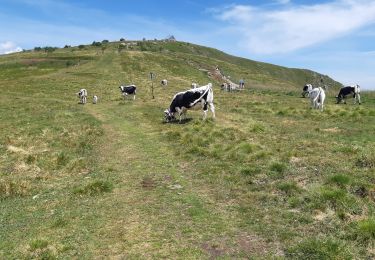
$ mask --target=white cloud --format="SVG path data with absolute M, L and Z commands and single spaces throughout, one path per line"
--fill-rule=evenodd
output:
M 285 53 L 334 39 L 348 34 L 360 28 L 375 22 L 375 0 L 337 0 L 328 3 L 311 5 L 298 5 L 289 4 L 280 9 L 270 9 L 263 7 L 256 7 L 245 5 L 235 5 L 222 9 L 220 13 L 216 12 L 220 20 L 227 22 L 236 27 L 236 30 L 241 32 L 243 40 L 240 44 L 252 53 L 264 54 Z
M 7 42 L 0 42 L 0 54 L 8 54 L 16 52 L 18 52 L 22 51 L 22 48 L 18 46 L 14 43 L 10 41 L 5 41 Z

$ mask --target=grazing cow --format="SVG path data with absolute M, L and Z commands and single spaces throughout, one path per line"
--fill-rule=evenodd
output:
M 310 91 L 309 91 L 308 95 L 310 99 L 311 103 L 311 107 L 316 109 L 320 109 L 322 112 L 324 108 L 325 94 L 325 92 L 323 88 L 321 87 L 317 87 L 319 88 L 315 88 Z
M 309 92 L 312 91 L 313 88 L 311 84 L 307 84 L 303 87 L 303 91 L 302 94 L 301 94 L 304 99 L 307 95 L 308 97 Z
M 345 105 L 346 103 L 346 96 L 351 95 L 353 95 L 354 103 L 355 105 L 358 99 L 358 103 L 361 104 L 360 93 L 360 86 L 356 84 L 356 85 L 349 86 L 343 87 L 340 90 L 338 96 L 336 96 L 337 102 L 337 104 L 344 100 Z
M 125 97 L 129 95 L 133 95 L 133 100 L 135 100 L 136 94 L 136 86 L 134 85 L 129 85 L 127 86 L 121 86 L 119 87 L 123 96 L 124 96 L 124 100 L 125 98 Z
M 198 88 L 199 86 L 200 85 L 196 83 L 192 83 L 191 86 L 192 89 Z
M 164 78 L 161 82 L 162 87 L 163 86 L 167 86 L 168 85 L 168 81 L 165 79 Z
M 196 109 L 203 108 L 204 115 L 202 119 L 206 119 L 207 115 L 208 107 L 209 106 L 214 118 L 215 118 L 215 110 L 213 102 L 213 95 L 212 84 L 208 82 L 208 85 L 178 93 L 174 96 L 171 103 L 170 108 L 164 111 L 166 121 L 169 122 L 174 119 L 176 112 L 179 116 L 179 120 L 181 123 L 181 116 L 183 115 L 186 117 L 187 110 L 192 109 Z
M 77 94 L 80 99 L 80 103 L 82 104 L 86 104 L 87 100 L 87 90 L 85 89 L 80 89 L 80 90 Z
M 241 86 L 235 83 L 231 82 L 229 83 L 228 84 L 231 92 L 232 91 L 236 91 L 242 89 L 239 87 Z
M 223 90 L 229 92 L 239 90 L 241 89 L 240 85 L 236 84 L 232 82 L 227 83 L 227 82 L 223 83 L 221 86 L 221 90 Z
M 93 98 L 93 104 L 97 104 L 98 98 L 98 96 L 94 95 Z
M 228 91 L 229 93 L 230 89 L 230 85 L 227 83 L 225 82 L 221 84 L 221 90 Z

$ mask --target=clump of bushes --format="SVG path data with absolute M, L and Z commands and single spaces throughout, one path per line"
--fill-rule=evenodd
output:
M 83 187 L 77 187 L 74 189 L 74 193 L 76 194 L 85 195 L 95 195 L 100 194 L 106 192 L 111 192 L 113 189 L 113 185 L 111 182 L 107 181 L 100 180 L 96 180 L 88 184 Z

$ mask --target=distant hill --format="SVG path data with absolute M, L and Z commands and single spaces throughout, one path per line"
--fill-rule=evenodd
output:
M 342 84 L 325 75 L 306 69 L 289 68 L 230 55 L 216 49 L 202 46 L 185 42 L 162 41 L 158 40 L 138 41 L 129 41 L 109 42 L 105 40 L 101 42 L 94 42 L 89 45 L 82 45 L 75 47 L 66 46 L 60 49 L 49 47 L 42 48 L 38 47 L 34 50 L 16 54 L 11 54 L 12 58 L 28 58 L 32 52 L 34 58 L 40 57 L 49 58 L 65 55 L 64 60 L 68 60 L 70 57 L 78 62 L 86 58 L 93 59 L 92 54 L 96 52 L 97 56 L 106 52 L 112 51 L 120 53 L 135 53 L 140 51 L 148 54 L 141 58 L 144 64 L 149 64 L 158 63 L 154 70 L 158 70 L 159 65 L 163 67 L 165 76 L 186 77 L 194 79 L 198 79 L 206 76 L 211 71 L 218 66 L 223 74 L 230 77 L 233 82 L 238 82 L 241 78 L 246 82 L 246 86 L 252 88 L 294 90 L 300 90 L 304 84 L 311 83 L 316 86 L 322 85 L 326 85 L 330 88 L 340 88 Z M 214 83 L 220 83 L 220 79 L 214 78 Z M 75 63 L 73 60 L 68 66 Z

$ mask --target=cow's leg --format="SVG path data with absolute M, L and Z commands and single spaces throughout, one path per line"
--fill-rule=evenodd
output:
M 207 116 L 208 107 L 208 103 L 203 101 L 202 99 L 203 107 L 203 114 L 204 112 L 203 116 L 203 120 L 205 120 Z
M 133 100 L 135 100 L 136 96 L 134 93 Z
M 361 104 L 360 99 L 360 94 L 355 94 L 353 95 L 354 103 L 355 105 L 357 102 L 358 99 L 358 103 Z
M 203 110 L 203 119 L 204 121 L 207 117 L 207 110 Z
M 210 109 L 213 115 L 213 118 L 215 118 L 215 108 L 213 103 L 211 103 L 209 104 L 210 108 Z
M 179 116 L 179 123 L 181 123 L 181 117 L 183 112 L 182 109 L 181 109 L 177 107 L 176 106 L 176 110 Z
M 314 103 L 314 99 L 310 99 L 311 107 L 311 109 L 313 109 L 315 105 Z

